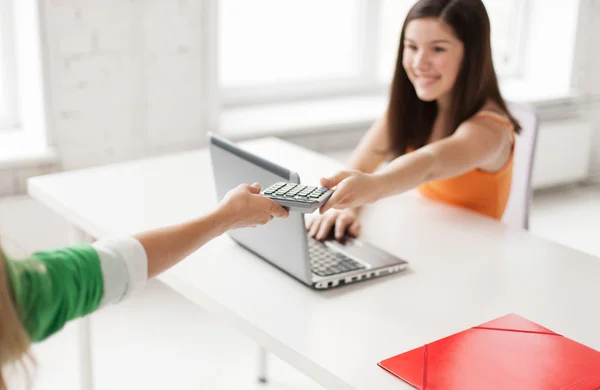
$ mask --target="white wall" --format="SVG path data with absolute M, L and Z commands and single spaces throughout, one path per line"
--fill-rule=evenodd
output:
M 590 177 L 592 181 L 600 182 L 600 49 L 600 0 L 581 0 L 582 4 L 580 11 L 574 70 L 573 75 L 573 83 L 575 87 L 581 91 L 587 96 L 589 104 L 586 108 L 586 114 L 592 126 L 594 136 L 590 146 L 592 149 L 592 155 L 590 167 Z
M 47 74 L 49 81 L 51 143 L 57 148 L 63 169 L 73 169 L 171 151 L 183 150 L 199 146 L 203 140 L 203 67 L 203 0 L 91 0 L 65 0 L 59 1 L 43 0 L 41 11 L 44 35 L 46 42 Z
M 49 102 L 48 112 L 50 141 L 57 149 L 60 161 L 57 167 L 42 166 L 0 171 L 0 195 L 25 192 L 25 180 L 28 176 L 46 173 L 53 169 L 73 169 L 163 153 L 196 148 L 203 144 L 207 125 L 206 72 L 205 65 L 207 18 L 206 6 L 209 0 L 38 0 L 39 4 Z M 574 68 L 575 84 L 590 96 L 600 98 L 600 0 L 580 0 L 582 4 Z M 590 171 L 600 179 L 600 101 L 586 114 L 595 130 L 594 156 Z M 331 134 L 323 134 L 319 137 L 294 135 L 291 140 L 310 147 Z M 347 139 L 358 139 L 363 129 L 351 129 Z
M 588 93 L 593 96 L 595 102 L 591 108 L 590 117 L 594 127 L 595 137 L 593 144 L 593 148 L 591 174 L 593 180 L 600 183 L 600 22 L 600 0 L 591 0 L 586 26 L 588 26 L 588 31 L 586 35 L 589 40 L 586 51 L 589 55 L 587 68 L 584 74 L 589 75 L 589 79 L 584 83 L 588 88 Z

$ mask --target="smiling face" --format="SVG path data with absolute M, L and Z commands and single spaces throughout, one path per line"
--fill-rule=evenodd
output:
M 464 45 L 455 35 L 450 26 L 436 18 L 421 18 L 410 21 L 405 30 L 403 58 L 402 64 L 419 98 L 424 101 L 434 101 L 450 96 L 461 67 L 464 54 Z

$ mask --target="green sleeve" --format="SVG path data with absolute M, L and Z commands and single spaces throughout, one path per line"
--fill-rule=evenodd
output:
M 20 310 L 23 324 L 32 341 L 40 341 L 45 339 L 62 328 L 68 321 L 89 314 L 99 307 L 104 293 L 103 288 L 103 279 L 99 256 L 92 246 L 86 244 L 55 250 L 36 253 L 26 260 L 15 261 L 7 260 L 9 279 L 16 300 Z

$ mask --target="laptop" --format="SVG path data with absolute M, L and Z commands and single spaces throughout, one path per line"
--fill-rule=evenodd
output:
M 228 233 L 235 242 L 301 282 L 316 289 L 326 289 L 399 272 L 407 268 L 407 262 L 397 257 L 360 240 L 347 236 L 341 243 L 332 238 L 321 242 L 308 236 L 305 225 L 304 213 L 292 212 L 287 219 L 275 219 L 267 224 L 253 228 L 236 229 Z M 222 199 L 228 191 L 240 184 L 258 182 L 265 188 L 274 183 L 284 181 L 300 184 L 300 178 L 298 174 L 241 148 L 225 138 L 209 133 L 210 144 L 209 148 L 218 200 Z

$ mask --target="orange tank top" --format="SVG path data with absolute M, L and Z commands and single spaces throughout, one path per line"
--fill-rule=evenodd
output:
M 509 121 L 500 115 L 489 111 L 481 111 L 473 117 L 486 117 L 504 125 L 510 130 L 513 138 L 513 147 L 507 163 L 499 170 L 492 173 L 476 169 L 453 178 L 443 180 L 427 182 L 418 187 L 419 192 L 426 197 L 449 204 L 463 207 L 496 219 L 501 219 L 508 200 L 511 187 L 514 149 L 514 127 Z

